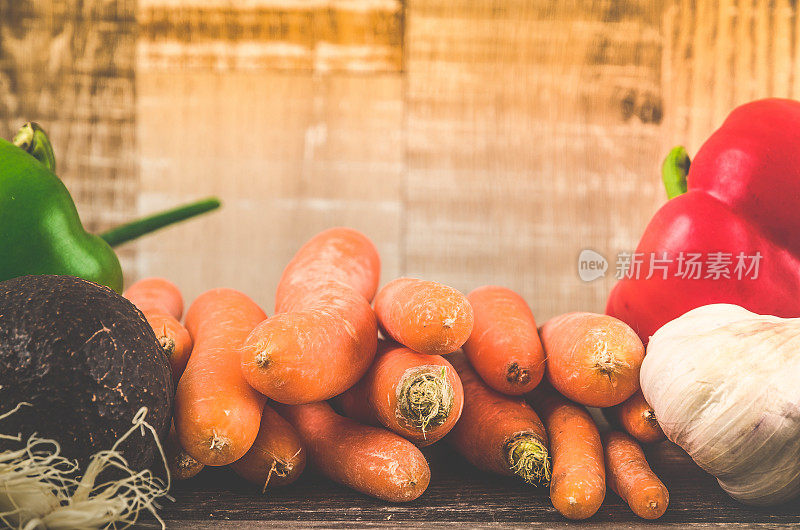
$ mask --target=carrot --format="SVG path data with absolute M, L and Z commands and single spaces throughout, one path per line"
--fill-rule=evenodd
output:
M 665 440 L 666 436 L 657 421 L 654 410 L 646 401 L 641 391 L 639 390 L 622 403 L 612 408 L 603 409 L 604 413 L 611 423 L 621 426 L 626 432 L 642 443 L 651 443 Z
M 441 356 L 420 354 L 397 344 L 381 341 L 376 359 L 364 377 L 354 386 L 336 398 L 346 415 L 362 423 L 382 425 L 420 446 L 430 445 L 440 439 L 451 430 L 461 415 L 464 397 L 460 378 L 450 363 Z
M 376 249 L 366 236 L 352 229 L 334 228 L 318 234 L 301 248 L 287 266 L 279 283 L 276 298 L 276 315 L 258 325 L 242 344 L 241 370 L 247 382 L 260 392 L 278 402 L 289 404 L 299 404 L 325 400 L 341 393 L 357 382 L 366 371 L 373 359 L 377 348 L 377 323 L 369 302 L 377 286 L 380 264 Z
M 470 335 L 473 324 L 473 311 L 465 296 L 457 290 L 437 282 L 408 278 L 398 278 L 385 285 L 378 293 L 375 299 L 375 311 L 381 328 L 394 340 L 420 353 L 439 355 L 449 354 L 459 349 Z
M 640 446 L 633 438 L 626 434 L 618 431 L 612 431 L 603 434 L 603 443 L 605 450 L 606 471 L 609 485 L 630 507 L 633 512 L 640 517 L 647 519 L 657 519 L 665 513 L 669 502 L 669 493 L 665 486 L 653 472 L 647 462 Z
M 238 291 L 223 288 L 208 291 L 198 297 L 190 307 L 186 316 L 186 326 L 194 341 L 195 345 L 185 371 L 179 382 L 175 399 L 174 422 L 179 441 L 184 448 L 193 458 L 206 465 L 225 465 L 239 459 L 250 449 L 257 435 L 265 398 L 248 385 L 241 374 L 239 345 L 253 327 L 266 318 L 265 314 L 249 297 Z
M 362 233 L 354 229 L 343 227 L 336 227 L 321 232 L 308 241 L 295 255 L 285 269 L 278 285 L 276 296 L 276 313 L 283 303 L 292 296 L 292 292 L 298 289 L 302 291 L 311 288 L 325 279 L 340 282 L 351 287 L 370 303 L 378 288 L 380 265 L 380 259 L 374 244 Z
M 131 285 L 124 293 L 125 297 L 138 307 L 160 307 L 179 321 L 182 316 L 184 305 L 182 296 L 176 285 L 164 278 L 150 277 L 138 281 Z
M 183 299 L 177 286 L 167 280 L 160 278 L 146 278 L 133 284 L 123 293 L 125 297 L 140 309 L 155 333 L 169 359 L 174 383 L 176 387 L 188 361 L 192 348 L 192 340 L 190 334 L 179 322 L 183 311 Z
M 480 469 L 504 475 L 518 475 L 528 483 L 546 485 L 550 479 L 550 465 L 547 447 L 547 434 L 541 421 L 532 408 L 522 399 L 501 394 L 488 387 L 472 369 L 463 355 L 456 354 L 451 361 L 462 381 L 464 392 L 464 408 L 461 418 L 447 437 L 450 444 L 471 463 Z
M 551 385 L 563 395 L 576 402 L 592 407 L 608 407 L 616 405 L 628 398 L 639 388 L 639 373 L 645 352 L 641 341 L 636 334 L 627 324 L 611 316 L 581 312 L 565 314 L 547 321 L 542 328 L 541 336 L 547 357 L 547 378 Z
M 467 298 L 474 312 L 474 325 L 471 333 L 463 348 L 464 352 L 475 370 L 491 388 L 499 392 L 511 395 L 521 395 L 530 391 L 538 385 L 543 376 L 545 368 L 545 356 L 533 314 L 523 298 L 511 290 L 503 287 L 493 286 L 484 286 L 476 289 L 468 294 Z
M 164 448 L 171 477 L 177 480 L 185 480 L 195 477 L 205 466 L 198 462 L 185 451 L 181 446 L 175 431 L 174 425 L 171 425 L 169 434 Z
M 245 455 L 230 466 L 238 475 L 253 483 L 263 486 L 262 492 L 265 492 L 268 485 L 280 486 L 292 483 L 299 477 L 305 467 L 306 459 L 305 450 L 295 429 L 270 406 L 265 404 L 263 411 L 259 431 L 255 441 L 250 449 Z
M 546 426 L 550 439 L 550 448 L 553 464 L 550 494 L 553 505 L 561 514 L 570 519 L 586 519 L 595 514 L 602 504 L 605 494 L 605 474 L 603 450 L 599 433 L 594 421 L 584 407 L 566 400 L 551 389 L 541 385 L 525 397 L 540 414 Z
M 385 429 L 360 424 L 351 419 L 338 415 L 325 401 L 295 406 L 275 405 L 276 411 L 294 426 L 307 450 L 310 461 L 322 474 L 335 481 L 365 494 L 390 502 L 405 502 L 417 499 L 426 489 L 430 480 L 430 469 L 421 451 L 409 441 Z

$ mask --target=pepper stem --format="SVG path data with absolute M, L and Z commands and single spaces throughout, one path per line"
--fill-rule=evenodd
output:
M 160 212 L 116 227 L 99 235 L 111 246 L 114 247 L 162 228 L 199 215 L 218 208 L 221 204 L 218 198 L 212 197 Z
M 681 146 L 677 146 L 672 149 L 666 157 L 662 165 L 662 178 L 667 194 L 669 200 L 687 192 L 687 177 L 689 170 L 691 161 L 685 148 Z
M 43 128 L 38 124 L 34 122 L 27 122 L 16 133 L 12 140 L 13 144 L 30 154 L 51 171 L 54 173 L 56 168 L 56 162 L 53 149 L 47 136 Z

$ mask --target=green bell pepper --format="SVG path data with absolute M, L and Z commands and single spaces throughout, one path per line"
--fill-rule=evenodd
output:
M 120 263 L 112 247 L 163 227 L 220 207 L 219 199 L 210 198 L 146 217 L 120 226 L 100 235 L 91 234 L 84 229 L 72 198 L 62 182 L 55 174 L 55 156 L 44 132 L 37 124 L 29 123 L 22 127 L 12 143 L 0 138 L 0 268 L 0 281 L 27 274 L 57 274 L 77 276 L 109 287 L 118 292 L 122 291 L 123 281 Z

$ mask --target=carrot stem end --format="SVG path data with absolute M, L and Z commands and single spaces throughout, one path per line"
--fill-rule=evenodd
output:
M 266 350 L 259 352 L 254 358 L 254 361 L 257 367 L 261 369 L 265 369 L 269 366 L 271 362 L 269 354 Z
M 527 432 L 513 438 L 507 445 L 507 457 L 509 468 L 529 484 L 545 486 L 549 484 L 551 474 L 549 454 L 544 444 L 536 437 Z
M 451 411 L 454 400 L 454 389 L 447 379 L 447 370 L 443 367 L 427 365 L 413 368 L 406 371 L 397 390 L 398 416 L 413 428 L 421 430 L 423 435 L 431 428 L 437 427 L 445 422 Z
M 159 342 L 166 355 L 169 357 L 173 354 L 175 347 L 175 342 L 171 337 L 164 336 L 159 337 Z

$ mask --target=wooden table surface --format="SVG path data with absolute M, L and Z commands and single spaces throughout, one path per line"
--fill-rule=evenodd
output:
M 630 528 L 642 526 L 685 527 L 692 525 L 707 527 L 800 527 L 800 502 L 767 510 L 745 507 L 733 501 L 719 488 L 714 478 L 700 470 L 682 450 L 667 442 L 648 449 L 648 456 L 653 468 L 666 484 L 671 494 L 669 510 L 656 524 L 637 518 L 615 494 L 609 492 L 602 508 L 592 519 L 579 524 L 567 522 L 552 506 L 546 489 L 529 487 L 517 480 L 478 472 L 459 456 L 451 453 L 447 445 L 440 444 L 424 450 L 430 462 L 433 478 L 428 490 L 420 499 L 408 504 L 390 504 L 367 497 L 340 486 L 309 470 L 292 486 L 270 490 L 263 496 L 253 487 L 225 469 L 207 469 L 193 480 L 176 485 L 173 489 L 174 503 L 166 503 L 161 513 L 170 528 L 200 530 L 215 528 L 232 529 L 294 526 L 319 528 L 368 527 L 422 527 L 437 526 L 460 527 L 530 527 Z

